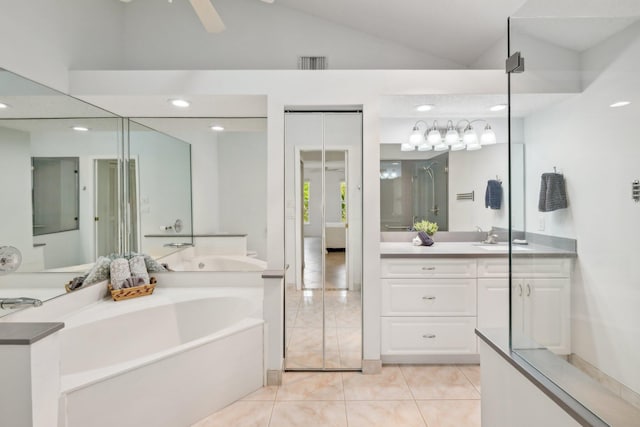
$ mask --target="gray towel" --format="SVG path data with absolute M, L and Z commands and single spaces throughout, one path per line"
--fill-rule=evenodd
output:
M 567 208 L 567 199 L 563 174 L 553 173 L 542 173 L 538 208 L 540 212 L 548 212 L 560 209 Z
M 129 260 L 129 265 L 132 278 L 136 279 L 141 278 L 143 284 L 147 284 L 150 282 L 150 278 L 146 268 L 145 259 L 143 255 L 135 256 Z
M 110 278 L 113 289 L 121 289 L 126 281 L 131 278 L 131 274 L 129 266 L 129 262 L 123 258 L 119 258 L 112 261 L 110 265 Z
M 502 194 L 503 194 L 501 182 L 497 180 L 488 180 L 485 195 L 485 207 L 490 208 L 494 210 L 498 210 L 501 208 Z

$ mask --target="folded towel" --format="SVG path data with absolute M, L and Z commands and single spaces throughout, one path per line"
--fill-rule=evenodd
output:
M 485 195 L 485 207 L 497 210 L 501 209 L 502 195 L 503 191 L 501 182 L 497 180 L 488 180 Z
M 131 274 L 129 266 L 129 262 L 123 258 L 119 258 L 112 261 L 110 265 L 110 274 L 111 284 L 114 289 L 121 289 L 126 280 L 131 278 Z
M 553 173 L 543 173 L 541 177 L 541 182 L 538 208 L 540 212 L 548 212 L 560 209 L 567 208 L 567 199 L 563 174 Z
M 423 231 L 419 231 L 418 234 L 419 239 L 420 239 L 423 246 L 431 246 L 435 243 L 434 242 L 430 236 L 425 232 Z
M 140 278 L 143 280 L 143 284 L 146 283 L 150 283 L 150 278 L 146 266 L 145 261 L 145 257 L 141 255 L 132 257 L 129 261 L 129 266 L 132 278 Z
M 129 288 L 144 285 L 149 283 L 145 282 L 143 278 L 139 277 L 130 277 L 122 282 L 122 288 Z

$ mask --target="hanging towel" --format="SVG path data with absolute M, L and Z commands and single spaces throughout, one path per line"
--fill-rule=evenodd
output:
M 485 207 L 497 210 L 501 209 L 502 195 L 502 186 L 500 181 L 496 180 L 490 180 L 487 182 L 487 186 L 485 194 Z
M 548 212 L 557 210 L 567 208 L 567 199 L 565 187 L 564 177 L 562 174 L 554 173 L 543 173 L 541 177 L 541 184 L 540 189 L 539 204 L 538 208 L 540 212 Z

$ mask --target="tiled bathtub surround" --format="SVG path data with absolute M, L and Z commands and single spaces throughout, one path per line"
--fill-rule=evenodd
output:
M 286 427 L 290 426 L 391 427 L 480 427 L 480 370 L 478 365 L 400 365 L 387 365 L 379 375 L 364 375 L 353 372 L 334 373 L 328 372 L 288 372 L 284 374 L 282 386 L 265 387 L 199 422 L 192 427 L 232 426 L 237 427 Z

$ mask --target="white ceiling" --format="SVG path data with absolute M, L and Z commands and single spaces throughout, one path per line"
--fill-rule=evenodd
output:
M 407 46 L 464 65 L 469 65 L 502 37 L 506 34 L 507 17 L 515 13 L 527 0 L 492 0 L 488 1 L 468 0 L 305 0 L 277 0 L 277 5 L 292 8 L 338 24 Z
M 412 95 L 386 96 L 381 99 L 380 114 L 382 118 L 411 118 L 416 119 L 423 118 L 436 119 L 445 118 L 506 118 L 507 110 L 493 112 L 488 109 L 492 106 L 502 104 L 507 104 L 507 98 L 506 94 L 461 94 L 431 95 Z M 570 94 L 543 93 L 539 94 L 513 94 L 512 99 L 512 117 L 518 118 L 525 117 L 534 112 L 552 105 L 572 95 Z M 432 110 L 427 112 L 417 112 L 415 107 L 422 104 L 430 104 L 434 106 Z

